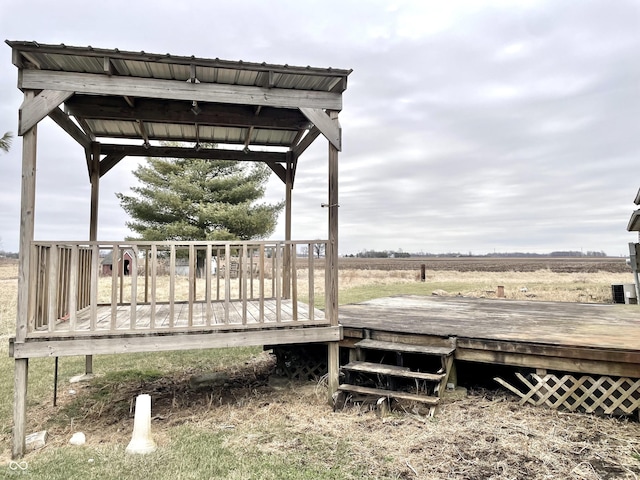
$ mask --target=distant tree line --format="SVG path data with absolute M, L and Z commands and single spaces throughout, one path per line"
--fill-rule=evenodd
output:
M 608 255 L 603 251 L 587 251 L 586 253 L 581 251 L 553 251 L 545 254 L 526 252 L 496 252 L 483 255 L 473 255 L 470 251 L 469 253 L 451 252 L 443 253 L 415 252 L 411 253 L 402 251 L 382 250 L 383 251 L 371 250 L 364 250 L 356 254 L 349 254 L 345 257 L 368 258 L 405 258 L 436 257 L 484 257 L 527 258 L 550 257 L 605 257 Z
M 365 250 L 354 255 L 347 255 L 347 257 L 368 258 L 409 258 L 413 256 L 413 255 L 407 252 L 399 251 L 393 251 L 387 250 L 383 251 L 369 250 Z

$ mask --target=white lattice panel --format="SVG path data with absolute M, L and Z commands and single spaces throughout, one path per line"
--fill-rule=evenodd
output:
M 520 404 L 546 405 L 552 408 L 561 408 L 571 411 L 582 410 L 588 413 L 600 411 L 606 414 L 619 413 L 630 414 L 640 408 L 640 379 L 601 377 L 595 377 L 587 376 L 575 377 L 571 375 L 558 376 L 550 374 L 541 376 L 533 374 L 528 378 L 516 372 L 517 377 L 525 386 L 527 390 L 522 392 L 502 379 L 496 378 L 499 383 L 520 397 Z

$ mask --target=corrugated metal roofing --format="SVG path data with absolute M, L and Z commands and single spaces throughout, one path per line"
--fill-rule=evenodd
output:
M 351 73 L 351 70 L 328 68 L 318 68 L 224 60 L 170 55 L 150 54 L 143 52 L 124 52 L 117 49 L 95 49 L 91 47 L 74 47 L 62 45 L 45 45 L 35 42 L 7 41 L 5 42 L 14 49 L 24 54 L 26 58 L 38 68 L 45 70 L 51 70 L 86 73 L 104 73 L 104 58 L 110 59 L 114 74 L 135 77 L 181 80 L 185 81 L 190 79 L 191 65 L 196 67 L 196 76 L 200 81 L 235 85 L 256 86 L 268 86 L 269 72 L 273 72 L 273 87 L 319 91 L 330 91 Z M 342 92 L 346 87 L 346 82 L 336 90 Z

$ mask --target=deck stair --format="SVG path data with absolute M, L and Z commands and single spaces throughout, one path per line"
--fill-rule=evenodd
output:
M 341 368 L 345 380 L 339 387 L 335 404 L 336 408 L 344 406 L 349 400 L 356 401 L 378 399 L 378 405 L 389 406 L 391 399 L 420 403 L 430 408 L 429 413 L 433 415 L 435 407 L 439 402 L 452 369 L 455 349 L 455 339 L 447 340 L 448 345 L 436 346 L 415 345 L 406 343 L 381 341 L 365 338 L 355 344 L 355 358 Z M 404 365 L 406 355 L 425 356 L 425 361 L 419 365 L 428 364 L 426 358 L 440 357 L 439 368 L 435 367 L 436 372 L 419 371 Z M 434 365 L 438 362 L 431 360 L 430 364 Z M 393 354 L 389 360 L 389 353 Z

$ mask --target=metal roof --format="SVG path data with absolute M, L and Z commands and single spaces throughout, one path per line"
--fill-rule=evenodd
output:
M 346 89 L 348 76 L 351 70 L 280 65 L 138 52 L 61 45 L 46 45 L 31 41 L 5 41 L 13 50 L 13 63 L 23 72 L 20 79 L 39 81 L 38 72 L 46 72 L 54 90 L 66 88 L 75 93 L 64 102 L 64 112 L 91 141 L 102 141 L 108 138 L 127 139 L 137 146 L 155 141 L 209 143 L 239 145 L 246 149 L 256 147 L 293 149 L 313 126 L 301 108 L 295 108 L 295 98 L 305 99 L 316 92 L 339 96 Z M 184 83 L 197 94 L 199 85 L 219 85 L 233 87 L 251 87 L 256 92 L 254 105 L 249 99 L 240 104 L 234 103 L 233 91 L 221 100 L 212 101 L 189 97 L 189 92 L 172 95 Z M 128 84 L 137 87 L 136 81 L 148 86 L 150 81 L 164 81 L 167 87 L 161 96 L 152 89 L 131 89 L 140 94 L 124 95 L 115 90 L 111 93 L 80 90 L 95 79 L 125 79 L 132 80 Z M 260 99 L 284 94 L 290 95 L 294 102 L 272 106 Z M 73 76 L 80 84 L 64 84 L 63 79 Z M 18 84 L 24 89 L 43 89 L 25 84 Z

